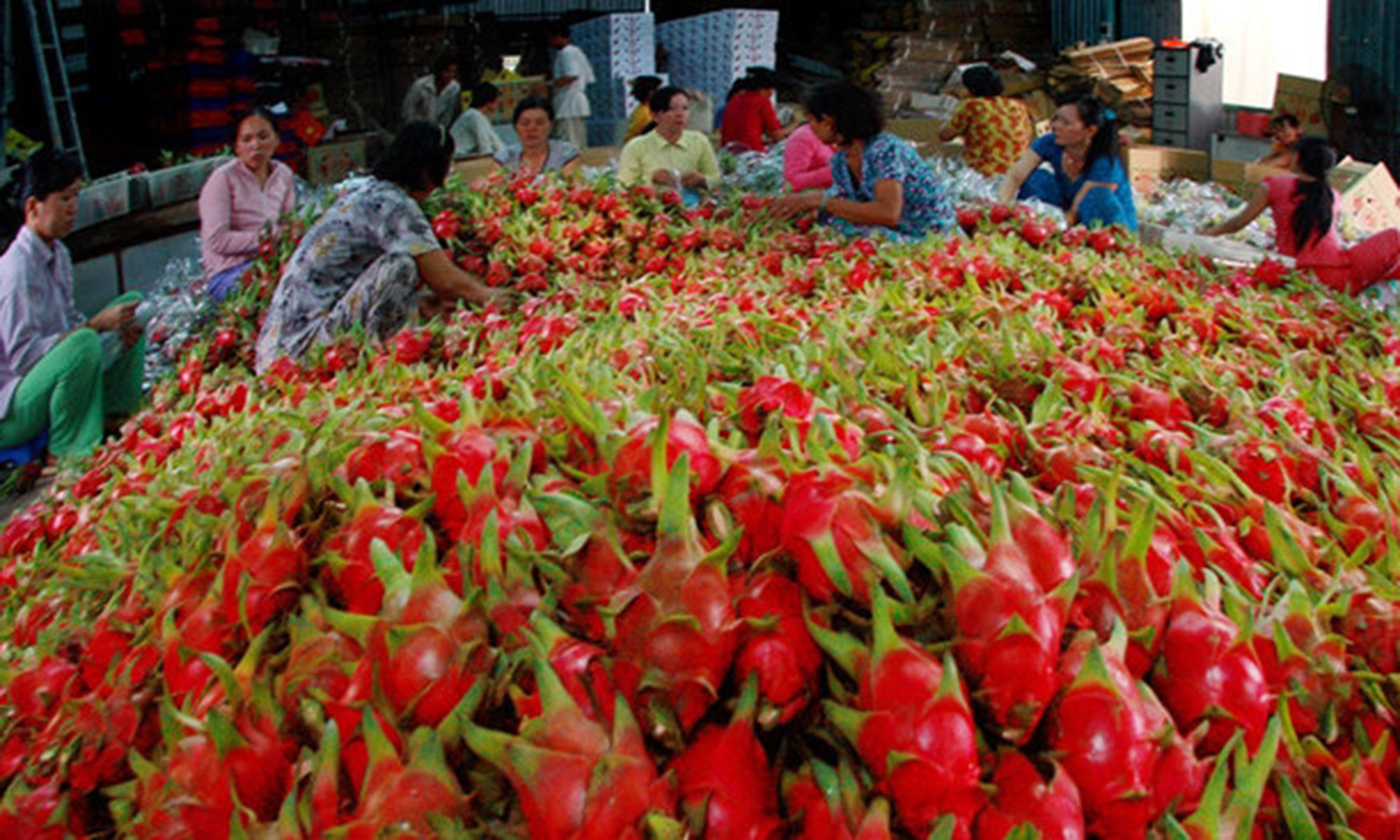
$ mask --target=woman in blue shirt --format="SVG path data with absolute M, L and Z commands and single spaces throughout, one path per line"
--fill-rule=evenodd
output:
M 818 139 L 838 149 L 830 161 L 834 185 L 824 192 L 812 191 L 781 197 L 772 205 L 776 214 L 787 219 L 816 210 L 823 221 L 848 236 L 878 234 L 900 241 L 920 240 L 934 231 L 946 230 L 955 222 L 951 203 L 929 167 L 910 143 L 883 131 L 883 119 L 876 95 L 851 83 L 828 83 L 815 91 L 807 100 L 808 122 Z
M 1116 115 L 1094 96 L 1087 96 L 1060 106 L 1052 122 L 1053 132 L 1037 139 L 1007 174 L 999 190 L 1000 201 L 1035 198 L 1065 210 L 1068 223 L 1091 227 L 1122 225 L 1135 232 L 1138 226 L 1131 187 L 1119 155 Z M 1041 163 L 1048 163 L 1053 171 L 1042 170 Z

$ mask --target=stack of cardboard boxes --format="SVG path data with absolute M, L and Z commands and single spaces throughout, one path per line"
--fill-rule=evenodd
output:
M 586 54 L 594 71 L 595 82 L 587 88 L 592 114 L 589 127 L 590 144 L 606 146 L 614 143 L 617 126 L 630 112 L 629 81 L 638 76 L 655 74 L 656 28 L 653 15 L 649 13 L 625 13 L 600 16 L 570 28 L 571 41 Z
M 732 84 L 754 66 L 775 68 L 779 12 L 769 10 L 730 9 L 664 23 L 656 27 L 656 38 L 669 55 L 668 73 L 672 84 L 704 92 L 717 105 L 724 102 Z

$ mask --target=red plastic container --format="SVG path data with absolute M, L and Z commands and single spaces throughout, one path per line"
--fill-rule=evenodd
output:
M 1266 137 L 1269 133 L 1270 113 L 1258 111 L 1238 111 L 1236 115 L 1236 130 L 1241 134 L 1257 137 Z

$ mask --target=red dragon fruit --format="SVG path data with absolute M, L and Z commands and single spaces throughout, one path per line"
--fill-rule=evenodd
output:
M 784 514 L 781 532 L 782 546 L 797 560 L 799 580 L 809 595 L 818 601 L 830 602 L 838 592 L 867 604 L 881 577 L 889 582 L 905 601 L 912 599 L 901 558 L 882 532 L 873 515 L 873 502 L 856 487 L 856 481 L 848 472 L 832 470 L 827 472 L 809 471 L 792 475 L 783 498 Z
M 1208 754 L 1217 754 L 1236 728 L 1242 729 L 1250 748 L 1258 747 L 1274 707 L 1274 695 L 1268 690 L 1263 670 L 1248 638 L 1242 636 L 1238 627 L 1212 604 L 1202 600 L 1189 579 L 1181 573 L 1177 578 L 1177 594 L 1163 642 L 1162 657 L 1152 675 L 1151 681 L 1180 727 L 1189 730 L 1204 722 L 1209 728 L 1201 745 Z
M 1089 832 L 1105 837 L 1145 837 L 1151 817 L 1150 791 L 1160 750 L 1150 728 L 1149 715 L 1120 654 L 1097 643 L 1092 633 L 1076 639 L 1077 655 L 1065 654 L 1060 674 L 1065 688 L 1047 718 L 1049 744 L 1079 787 Z
M 769 414 L 776 414 L 796 420 L 810 419 L 814 402 L 813 395 L 797 383 L 774 376 L 760 376 L 751 387 L 743 388 L 738 397 L 739 425 L 750 437 L 750 442 L 755 444 Z
M 1072 577 L 1049 595 L 1043 592 L 1032 571 L 1029 557 L 1011 538 L 1004 498 L 999 490 L 993 490 L 993 525 L 986 552 L 974 536 L 959 526 L 951 526 L 952 538 L 961 550 L 945 546 L 944 563 L 953 584 L 954 648 L 959 664 L 976 687 L 972 696 L 987 706 L 1005 738 L 1018 745 L 1028 741 L 1058 689 L 1056 670 L 1065 618 L 1077 579 Z
M 1008 751 L 1001 755 L 992 779 L 996 792 L 992 800 L 977 818 L 975 837 L 979 840 L 1005 840 L 1014 836 L 1018 828 L 1029 826 L 1044 840 L 1082 840 L 1086 837 L 1083 808 L 1077 785 L 1064 769 L 1050 761 L 1048 768 L 1051 777 L 1047 780 L 1039 767 L 1019 751 Z
M 506 774 L 517 794 L 530 837 L 545 840 L 571 840 L 624 838 L 640 840 L 642 820 L 651 812 L 671 813 L 675 796 L 668 779 L 659 778 L 633 714 L 621 695 L 613 695 L 612 728 L 590 717 L 570 693 L 547 660 L 535 658 L 535 680 L 539 693 L 541 714 L 524 722 L 518 736 L 470 725 L 463 732 L 468 747 Z
M 737 577 L 734 581 L 735 600 L 739 617 L 743 619 L 735 665 L 737 679 L 744 680 L 753 674 L 759 681 L 760 696 L 764 707 L 759 719 L 763 724 L 786 723 L 803 710 L 820 691 L 819 676 L 823 658 L 804 622 L 802 588 L 788 577 L 770 573 L 761 573 L 746 581 Z
M 843 760 L 840 770 L 813 759 L 798 771 L 784 776 L 782 797 L 787 813 L 798 820 L 801 832 L 796 835 L 806 840 L 892 840 L 888 800 L 877 799 L 866 808 L 853 772 Z
M 954 840 L 968 840 L 974 818 L 983 803 L 976 731 L 966 696 L 951 656 L 941 663 L 928 652 L 896 634 L 887 597 L 876 588 L 873 598 L 873 650 L 809 621 L 809 627 L 817 641 L 860 685 L 853 709 L 828 701 L 824 704 L 829 719 L 844 733 L 890 796 L 900 821 L 915 834 L 926 834 L 945 814 L 955 819 Z
M 706 431 L 688 413 L 680 412 L 663 425 L 661 418 L 651 417 L 636 424 L 627 431 L 625 440 L 613 459 L 608 485 L 616 511 L 633 513 L 652 496 L 655 483 L 653 477 L 658 435 L 664 435 L 664 461 L 666 469 L 672 469 L 683 454 L 688 457 L 693 484 L 689 493 L 692 500 L 699 500 L 713 492 L 721 477 L 722 468 L 718 458 L 712 452 Z
M 735 553 L 735 561 L 748 564 L 781 547 L 780 538 L 784 512 L 781 500 L 787 480 L 785 472 L 775 459 L 763 458 L 755 450 L 743 454 L 729 467 L 716 489 L 716 495 L 733 519 L 733 525 L 745 529 Z
M 617 616 L 615 638 L 617 657 L 613 675 L 621 692 L 640 707 L 654 733 L 688 732 L 715 701 L 733 660 L 738 628 L 728 587 L 724 562 L 733 549 L 735 538 L 708 555 L 703 551 L 689 503 L 689 453 L 680 456 L 667 478 L 662 499 L 655 554 L 633 583 L 614 597 L 611 608 Z
M 696 835 L 719 840 L 767 840 L 781 835 L 782 822 L 778 815 L 777 783 L 767 755 L 754 730 L 758 696 L 757 679 L 749 678 L 729 725 L 723 727 L 712 724 L 700 730 L 691 744 L 671 762 L 669 769 L 675 773 L 682 806 L 689 814 Z
M 376 715 L 364 715 L 364 740 L 368 746 L 369 766 L 361 789 L 355 819 L 344 827 L 346 838 L 399 837 L 435 838 L 460 835 L 446 832 L 440 835 L 433 825 L 444 823 L 461 831 L 461 821 L 470 814 L 469 798 L 463 795 L 456 777 L 448 765 L 437 733 L 429 729 L 418 730 L 409 746 L 411 760 L 404 765 L 396 749 L 381 728 Z
M 333 601 L 354 614 L 377 615 L 383 603 L 384 586 L 377 576 L 371 556 L 371 547 L 374 540 L 380 540 L 397 551 L 408 570 L 412 570 L 415 557 L 427 539 L 427 532 L 420 516 L 361 497 L 353 511 L 351 519 L 332 534 L 324 549 L 328 557 L 322 573 L 328 593 Z

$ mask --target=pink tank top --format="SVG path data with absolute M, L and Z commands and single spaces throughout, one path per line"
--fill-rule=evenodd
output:
M 1295 257 L 1300 268 L 1334 268 L 1348 266 L 1349 262 L 1337 236 L 1335 212 L 1341 207 L 1340 196 L 1333 189 L 1334 209 L 1333 226 L 1321 237 L 1311 236 L 1307 245 L 1300 250 L 1296 241 L 1293 229 L 1294 214 L 1302 199 L 1294 191 L 1299 179 L 1291 174 L 1266 177 L 1263 181 L 1268 190 L 1268 202 L 1274 216 L 1278 251 L 1285 255 Z

